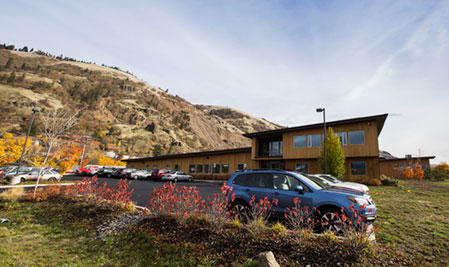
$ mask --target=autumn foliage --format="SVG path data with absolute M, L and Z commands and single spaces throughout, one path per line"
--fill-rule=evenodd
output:
M 415 165 L 411 166 L 407 166 L 403 172 L 404 173 L 402 173 L 404 177 L 409 179 L 413 178 L 418 179 L 422 179 L 424 176 L 424 171 L 421 166 L 420 164 L 416 163 Z

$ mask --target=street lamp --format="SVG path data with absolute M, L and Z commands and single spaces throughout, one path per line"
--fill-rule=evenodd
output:
M 316 112 L 323 112 L 323 117 L 324 135 L 324 164 L 325 162 L 324 168 L 324 172 L 326 175 L 327 171 L 327 157 L 326 140 L 326 125 L 325 112 L 325 108 L 318 108 L 317 107 Z
M 40 111 L 38 108 L 33 108 L 32 110 L 33 112 L 32 117 L 27 134 L 23 148 L 21 155 L 19 159 L 18 165 L 17 168 L 16 175 L 18 175 L 20 167 L 22 163 L 23 156 L 26 148 L 27 141 L 29 137 L 32 127 L 36 113 Z

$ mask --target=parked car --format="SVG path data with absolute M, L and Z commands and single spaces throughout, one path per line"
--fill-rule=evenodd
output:
M 119 178 L 126 178 L 127 173 L 130 171 L 130 170 L 123 166 L 116 166 L 114 169 L 113 173 L 112 171 L 112 177 Z
M 77 175 L 85 176 L 89 174 L 90 172 L 98 169 L 102 167 L 103 166 L 95 165 L 87 165 L 86 167 L 82 168 L 81 168 L 76 171 Z
M 113 174 L 116 169 L 116 167 L 114 166 L 104 166 L 104 167 L 99 169 L 97 173 L 97 176 L 100 177 L 104 177 L 111 178 Z
M 146 170 L 137 170 L 131 173 L 130 172 L 129 178 L 132 179 L 149 179 L 150 175 L 151 177 L 151 172 L 149 172 Z
M 171 171 L 168 169 L 153 169 L 151 173 L 151 179 L 154 180 L 161 180 L 162 176 L 167 173 Z
M 32 171 L 16 175 L 9 176 L 7 179 L 10 183 L 14 181 L 21 182 L 37 180 L 38 175 L 40 170 L 38 169 L 33 169 Z M 50 170 L 43 169 L 41 175 L 40 180 L 43 181 L 60 181 L 61 177 L 61 175 L 57 172 Z
M 136 171 L 138 170 L 134 168 L 126 168 L 124 169 L 123 169 L 121 173 L 120 178 L 131 178 L 131 174 Z
M 369 193 L 369 189 L 368 186 L 358 183 L 348 182 L 342 181 L 333 176 L 329 174 L 313 174 L 308 176 L 313 176 L 317 178 L 322 180 L 325 183 L 330 185 L 330 186 L 350 189 L 357 190 L 361 191 L 365 193 Z
M 193 181 L 193 177 L 180 171 L 172 171 L 167 173 L 166 173 L 162 176 L 161 180 L 164 181 L 175 181 L 173 182 L 182 181 Z
M 288 212 L 287 208 L 293 208 L 295 198 L 299 198 L 302 208 L 307 207 L 312 217 L 320 222 L 317 226 L 322 230 L 326 230 L 336 232 L 340 232 L 343 223 L 337 214 L 345 213 L 350 218 L 354 218 L 354 213 L 351 207 L 358 211 L 365 222 L 372 223 L 376 218 L 376 208 L 375 204 L 369 195 L 360 191 L 331 187 L 327 185 L 320 180 L 312 176 L 307 177 L 299 172 L 276 170 L 246 170 L 241 172 L 236 172 L 232 174 L 226 185 L 232 188 L 232 192 L 229 196 L 229 200 L 231 205 L 231 211 L 239 215 L 245 214 L 250 208 L 251 199 L 254 195 L 256 202 L 266 197 L 271 201 L 276 198 L 278 203 L 271 208 L 272 216 L 283 218 Z M 232 194 L 234 197 L 234 201 L 232 201 Z
M 18 174 L 22 174 L 27 173 L 32 171 L 33 169 L 32 167 L 22 166 L 20 167 L 18 171 L 17 170 L 17 166 L 13 166 L 6 169 L 5 170 L 3 174 L 3 178 L 7 179 L 7 178 Z

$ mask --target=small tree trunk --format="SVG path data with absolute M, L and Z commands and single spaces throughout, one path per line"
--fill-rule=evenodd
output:
M 37 179 L 34 190 L 34 197 L 36 194 L 37 188 L 39 184 L 40 178 L 41 174 L 42 176 L 43 169 L 46 163 L 52 147 L 53 146 L 53 142 L 50 142 L 49 145 L 49 147 L 47 151 L 46 156 L 44 160 L 40 170 L 39 171 Z

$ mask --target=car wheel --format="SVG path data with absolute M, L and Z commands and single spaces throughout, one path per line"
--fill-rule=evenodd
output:
M 111 174 L 107 174 L 107 178 L 111 178 Z
M 21 182 L 25 182 L 26 180 L 26 179 L 22 177 L 20 180 Z
M 242 201 L 237 201 L 233 203 L 231 207 L 231 215 L 236 219 L 237 219 L 242 222 L 246 222 L 249 218 L 250 213 L 250 209 L 248 205 Z
M 193 178 L 191 177 L 189 177 L 188 181 L 191 182 L 193 182 Z
M 174 178 L 174 182 L 178 182 L 178 178 Z
M 324 209 L 321 211 L 320 226 L 320 231 L 328 231 L 337 234 L 342 232 L 343 228 L 344 221 L 342 219 L 341 212 L 336 209 Z
M 52 181 L 50 182 L 56 181 L 56 178 L 52 177 L 53 178 L 49 178 L 48 181 Z

